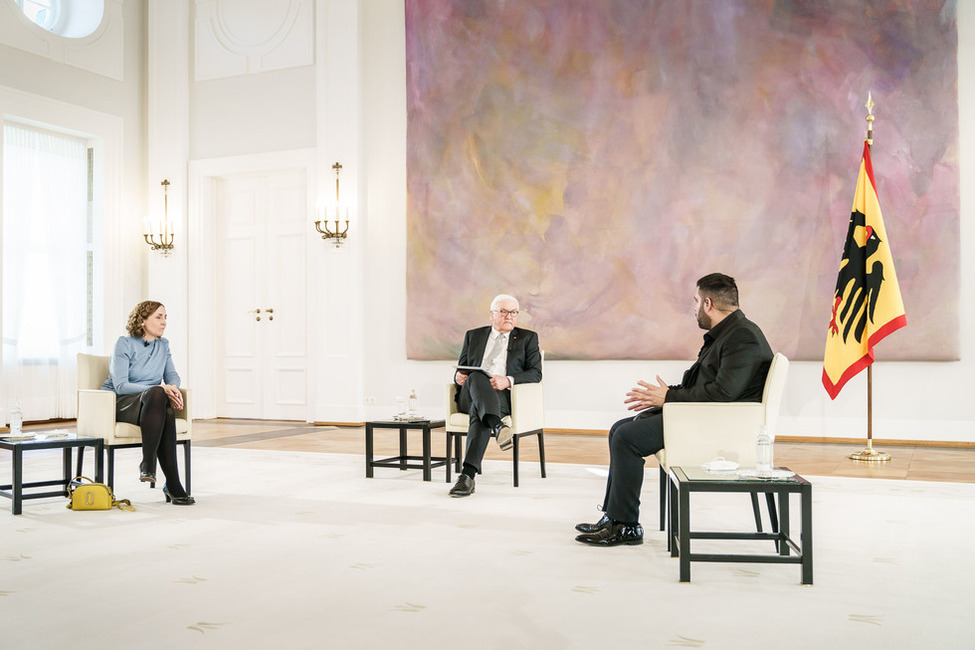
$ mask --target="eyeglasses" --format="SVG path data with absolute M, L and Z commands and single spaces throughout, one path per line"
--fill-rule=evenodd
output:
M 508 311 L 510 310 L 501 309 L 494 312 L 499 314 L 503 317 L 515 317 L 519 314 L 519 310 L 514 310 Z

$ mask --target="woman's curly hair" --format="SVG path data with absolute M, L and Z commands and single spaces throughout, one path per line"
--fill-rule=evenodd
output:
M 144 336 L 144 331 L 143 327 L 144 321 L 163 305 L 157 301 L 148 300 L 139 303 L 132 311 L 128 318 L 126 329 L 129 335 L 135 337 L 140 337 Z

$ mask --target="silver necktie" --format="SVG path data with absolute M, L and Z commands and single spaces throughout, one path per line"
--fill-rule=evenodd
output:
M 506 340 L 506 334 L 500 334 L 497 338 L 494 346 L 483 364 L 484 368 L 489 370 L 504 348 Z

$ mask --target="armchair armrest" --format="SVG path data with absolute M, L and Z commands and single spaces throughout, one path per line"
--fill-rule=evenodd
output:
M 450 416 L 459 412 L 455 398 L 457 387 L 455 383 L 451 382 L 451 383 L 446 384 L 445 398 L 447 418 L 449 420 Z
M 543 387 L 541 382 L 517 384 L 511 387 L 510 392 L 513 430 L 517 433 L 544 429 L 544 414 Z
M 665 404 L 663 409 L 664 442 L 667 466 L 699 465 L 707 462 L 718 456 L 738 463 L 743 467 L 752 467 L 755 463 L 756 439 L 760 426 L 765 423 L 765 406 L 758 402 L 679 402 Z
M 175 411 L 175 417 L 184 419 L 187 424 L 187 432 L 183 435 L 190 436 L 192 431 L 191 400 L 192 390 L 187 388 L 179 388 L 180 391 L 183 397 L 184 408 Z
M 115 424 L 115 412 L 116 394 L 111 391 L 96 389 L 79 389 L 78 394 L 78 406 L 77 423 L 78 435 L 102 438 L 110 437 L 114 434 Z

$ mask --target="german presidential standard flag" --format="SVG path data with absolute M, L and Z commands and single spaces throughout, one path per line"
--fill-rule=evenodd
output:
M 882 218 L 871 161 L 869 145 L 865 142 L 853 206 L 836 285 L 824 357 L 823 384 L 831 399 L 835 399 L 847 381 L 874 361 L 874 346 L 887 335 L 906 325 L 905 311 Z

